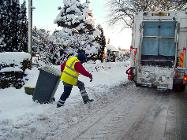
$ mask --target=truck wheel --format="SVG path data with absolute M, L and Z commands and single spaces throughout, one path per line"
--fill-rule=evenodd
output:
M 173 87 L 174 91 L 179 92 L 183 92 L 185 89 L 185 85 L 181 84 L 175 84 Z
M 181 91 L 180 89 L 181 92 L 185 91 L 185 85 L 181 85 L 180 87 Z
M 135 83 L 136 87 L 140 87 L 142 85 L 136 82 Z

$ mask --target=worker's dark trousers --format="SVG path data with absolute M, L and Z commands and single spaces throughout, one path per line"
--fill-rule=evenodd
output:
M 64 82 L 63 83 L 64 87 L 64 91 L 62 95 L 61 96 L 59 101 L 62 103 L 65 103 L 66 100 L 69 96 L 72 90 L 73 86 Z M 84 103 L 88 101 L 89 97 L 88 99 L 88 95 L 85 89 L 84 83 L 78 80 L 77 85 L 76 85 L 79 89 L 83 100 L 84 102 Z

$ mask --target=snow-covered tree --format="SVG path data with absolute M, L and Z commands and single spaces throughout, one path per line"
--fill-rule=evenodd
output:
M 7 41 L 8 31 L 8 24 L 9 18 L 7 10 L 7 6 L 9 3 L 9 1 L 1 1 L 0 10 L 0 31 L 1 29 L 0 36 L 0 52 L 4 52 L 9 49 L 5 48 L 8 46 L 6 45 L 8 40 Z
M 75 49 L 74 45 L 72 45 L 73 43 L 71 42 L 73 37 L 73 34 L 71 39 L 71 32 L 70 32 L 71 30 L 66 31 L 64 30 L 57 30 L 56 32 L 55 30 L 50 38 L 50 41 L 53 42 L 54 46 L 55 47 L 51 48 L 51 51 L 54 52 L 55 56 L 55 59 L 57 63 L 62 63 L 63 61 L 68 59 L 69 57 L 70 56 L 75 55 Z
M 3 28 L 4 22 L 3 23 L 4 16 L 5 16 L 3 11 L 4 9 L 3 5 L 3 1 L 1 0 L 0 1 L 0 32 L 1 30 L 0 35 L 0 52 L 2 52 L 4 45 L 4 36 L 3 32 L 4 32 Z
M 58 37 L 61 38 L 56 40 L 61 40 L 62 45 L 63 47 L 62 49 L 65 54 L 75 54 L 78 50 L 82 50 L 81 49 L 85 51 L 89 59 L 90 59 L 94 58 L 98 56 L 98 51 L 101 47 L 97 40 L 98 36 L 101 34 L 100 32 L 95 26 L 93 17 L 92 12 L 89 7 L 89 1 L 85 2 L 86 3 L 81 3 L 80 0 L 64 0 L 63 2 L 64 4 L 60 11 L 60 12 L 55 21 L 57 25 L 62 27 L 62 30 L 59 31 L 58 34 L 62 34 Z
M 48 41 L 49 32 L 44 29 L 37 29 L 35 26 L 32 31 L 32 33 L 33 37 L 32 35 L 33 41 L 32 52 L 35 53 L 39 53 L 42 60 L 45 60 L 46 64 L 48 62 L 47 57 L 49 53 L 48 54 L 48 50 L 49 40 Z
M 71 1 L 69 0 L 64 3 L 64 7 L 61 11 L 55 22 L 56 23 L 63 28 L 61 30 L 57 30 L 52 33 L 52 35 L 49 34 L 49 32 L 43 29 L 39 29 L 35 28 L 33 30 L 33 52 L 41 54 L 40 55 L 40 59 L 46 63 L 57 64 L 59 64 L 66 60 L 71 56 L 76 54 L 78 50 L 85 50 L 88 57 L 88 59 L 92 59 L 96 60 L 97 59 L 101 59 L 105 45 L 105 39 L 103 30 L 101 26 L 100 25 L 96 28 L 94 24 L 92 13 L 89 9 L 89 4 L 87 3 L 80 3 L 80 1 Z M 64 10 L 70 12 L 63 12 Z M 77 6 L 77 9 L 74 7 Z M 73 2 L 75 3 L 70 3 Z
M 97 37 L 98 42 L 101 46 L 99 50 L 98 55 L 99 61 L 100 59 L 102 63 L 104 59 L 104 51 L 106 47 L 106 39 L 104 35 L 104 31 L 101 25 L 97 25 L 97 28 L 100 32 L 100 34 L 98 38 Z
M 20 10 L 18 20 L 19 18 L 19 24 L 18 39 L 18 46 L 19 46 L 18 50 L 21 51 L 28 52 L 28 42 L 27 44 L 28 40 L 28 23 L 26 13 L 26 2 L 24 1 L 22 5 L 21 3 L 21 8 Z
M 60 64 L 61 61 L 62 63 L 60 56 L 60 48 L 62 48 L 60 43 L 58 44 L 54 43 L 58 41 L 56 41 L 55 32 L 51 35 L 50 36 L 49 31 L 47 31 L 44 29 L 37 29 L 35 26 L 32 31 L 33 39 L 33 44 L 32 48 L 33 56 L 36 54 L 39 54 L 40 56 L 40 60 L 45 63 L 48 64 Z
M 18 22 L 19 19 L 18 18 L 20 8 L 18 2 L 17 4 L 17 0 L 12 0 L 11 2 L 10 0 L 6 8 L 7 9 L 7 13 L 9 17 L 9 20 L 7 26 L 8 26 L 8 30 L 7 39 L 8 39 L 7 44 L 8 51 L 15 52 L 13 51 L 18 51 L 18 29 L 19 31 Z
M 21 33 L 20 29 L 22 30 L 23 25 L 19 25 L 24 23 L 21 21 L 19 21 L 23 18 L 25 18 L 26 21 L 26 14 L 21 16 L 22 13 L 20 8 L 21 8 L 18 0 L 1 0 L 0 11 L 0 31 L 1 29 L 0 38 L 0 52 L 10 52 L 23 51 L 19 45 L 23 43 L 19 43 L 19 40 L 24 40 L 24 38 L 28 34 L 21 34 L 23 35 L 19 37 L 19 33 Z M 25 10 L 26 13 L 26 9 L 23 10 L 23 11 Z M 24 37 L 23 38 L 19 38 L 22 37 Z
M 108 20 L 110 25 L 119 24 L 119 23 L 124 25 L 124 27 L 132 27 L 132 25 L 135 13 L 141 11 L 157 11 L 162 10 L 160 11 L 169 10 L 178 10 L 185 9 L 185 4 L 186 6 L 187 2 L 186 0 L 109 0 L 108 5 L 109 10 Z

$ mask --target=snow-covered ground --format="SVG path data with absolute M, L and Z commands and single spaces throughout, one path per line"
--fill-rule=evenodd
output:
M 82 106 L 87 106 L 83 104 L 83 103 L 77 87 L 74 87 L 70 96 L 67 100 L 64 106 L 60 108 L 56 108 L 56 101 L 52 104 L 40 104 L 32 101 L 32 96 L 25 94 L 24 89 L 25 88 L 17 89 L 11 87 L 6 89 L 0 89 L 0 140 L 9 139 L 13 139 L 15 140 L 20 139 L 24 139 L 27 133 L 32 133 L 36 127 L 43 133 L 48 133 L 47 128 L 43 128 L 43 125 L 36 126 L 38 121 L 44 120 L 50 116 L 51 120 L 55 120 L 64 125 L 64 128 L 71 124 L 72 121 L 75 122 L 79 121 L 82 115 L 81 112 L 78 112 Z M 125 72 L 128 67 L 129 63 L 127 60 L 127 62 L 107 63 L 85 64 L 87 70 L 92 73 L 93 77 L 93 81 L 91 83 L 87 77 L 80 76 L 80 80 L 84 82 L 88 93 L 91 98 L 95 99 L 96 105 L 100 107 L 99 101 L 102 96 L 110 95 L 109 88 L 118 85 L 122 83 L 128 82 Z M 29 80 L 27 81 L 25 86 L 35 86 L 39 73 L 38 68 L 34 68 L 26 71 L 28 75 L 27 77 Z M 60 83 L 57 90 L 55 94 L 55 99 L 58 100 L 63 92 L 63 85 L 64 84 Z M 64 118 L 63 115 L 68 113 L 68 118 Z M 82 108 L 86 110 L 89 113 L 89 108 Z M 26 130 L 29 125 L 30 129 Z M 60 113 L 63 116 L 59 116 Z M 77 117 L 78 114 L 81 114 Z M 54 125 L 54 129 L 56 128 Z

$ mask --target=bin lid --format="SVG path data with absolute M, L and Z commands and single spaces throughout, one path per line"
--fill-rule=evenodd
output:
M 61 71 L 56 68 L 55 68 L 52 66 L 44 66 L 38 69 L 41 70 L 42 70 L 57 76 L 60 76 L 61 75 Z

